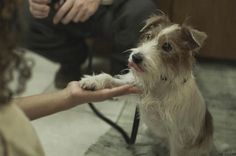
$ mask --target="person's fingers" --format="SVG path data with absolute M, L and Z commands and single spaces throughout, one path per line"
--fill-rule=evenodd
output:
M 84 22 L 89 19 L 92 15 L 92 13 L 91 12 L 87 10 L 84 15 L 84 16 L 81 17 L 80 21 L 83 22 Z
M 140 88 L 135 87 L 130 87 L 128 90 L 129 93 L 134 93 L 139 94 L 143 92 L 139 89 Z
M 30 6 L 30 7 L 32 10 L 33 11 L 41 12 L 41 14 L 48 14 L 49 13 L 50 7 L 44 4 L 42 4 L 32 3 Z
M 58 24 L 65 15 L 71 8 L 73 5 L 73 0 L 67 0 L 61 7 L 58 11 L 54 17 L 53 22 L 54 24 Z
M 66 13 L 68 14 L 63 18 L 62 22 L 63 24 L 67 24 L 72 21 L 79 11 L 80 9 L 80 7 L 74 6 L 73 7 L 69 12 L 70 13 Z
M 35 18 L 40 19 L 46 18 L 47 16 L 35 15 L 34 16 Z
M 29 0 L 32 2 L 40 4 L 49 4 L 49 0 Z
M 125 86 L 116 87 L 111 89 L 104 89 L 95 91 L 91 91 L 83 90 L 84 95 L 86 95 L 86 97 L 90 97 L 89 100 L 87 99 L 83 101 L 87 101 L 85 102 L 89 101 L 96 102 L 105 100 L 109 99 L 113 97 L 120 96 L 126 94 L 127 94 L 127 90 L 128 90 L 130 86 L 129 85 L 125 85 Z
M 100 101 L 105 100 L 110 98 L 124 95 L 129 94 L 135 94 L 140 93 L 142 92 L 138 89 L 129 85 L 124 85 L 122 86 L 116 87 L 109 89 L 105 89 L 94 91 L 86 91 L 85 90 L 86 94 L 90 94 L 90 97 L 92 101 Z
M 86 12 L 86 9 L 85 11 L 82 7 L 81 10 L 80 9 L 78 13 L 73 20 L 76 24 L 77 23 L 81 20 L 81 18 L 85 16 Z
M 43 12 L 36 10 L 35 10 L 30 7 L 30 11 L 32 15 L 36 18 L 44 18 L 48 16 L 48 13 L 47 12 Z
M 134 93 L 137 94 L 137 93 L 140 94 L 141 92 L 141 90 L 136 87 L 128 85 L 122 85 L 124 86 L 117 87 L 110 89 L 111 95 L 113 93 L 118 95 L 119 97 L 119 95 L 130 94 Z
M 120 96 L 127 94 L 130 94 L 131 93 L 129 89 L 130 89 L 130 86 L 128 85 L 123 85 L 125 86 L 116 87 L 114 88 L 101 90 L 101 92 L 103 95 L 102 97 L 105 99 L 113 97 Z

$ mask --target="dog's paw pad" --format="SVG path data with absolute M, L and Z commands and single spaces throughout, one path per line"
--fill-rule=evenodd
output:
M 94 84 L 90 84 L 92 85 L 84 85 L 82 88 L 86 90 L 91 90 L 92 91 L 96 90 L 96 85 Z
M 90 80 L 86 78 L 85 78 L 81 80 L 80 83 L 80 87 L 85 90 L 93 90 L 91 91 L 97 90 L 97 86 L 95 82 L 93 82 Z

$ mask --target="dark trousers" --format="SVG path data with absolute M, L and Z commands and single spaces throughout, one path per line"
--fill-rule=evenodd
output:
M 36 19 L 31 16 L 28 10 L 28 8 L 26 5 L 26 15 L 28 15 L 29 23 L 28 31 L 25 34 L 25 47 L 55 62 L 62 64 L 79 65 L 83 63 L 86 58 L 87 54 L 87 47 L 84 41 L 84 38 L 89 37 L 95 37 L 104 38 L 112 42 L 114 48 L 112 52 L 119 54 L 126 49 L 131 48 L 135 46 L 138 40 L 139 32 L 144 23 L 145 19 L 155 12 L 156 8 L 157 8 L 155 4 L 152 0 L 123 0 L 122 3 L 116 3 L 116 0 L 114 4 L 110 6 L 101 6 L 98 10 L 90 19 L 83 23 L 71 23 L 67 25 L 60 24 L 56 25 L 52 24 L 52 19 L 55 14 L 55 11 L 51 11 L 50 16 L 45 19 Z

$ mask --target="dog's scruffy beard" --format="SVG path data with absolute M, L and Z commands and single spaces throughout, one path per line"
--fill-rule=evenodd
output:
M 95 90 L 117 86 L 124 84 L 132 84 L 142 89 L 141 100 L 139 105 L 141 118 L 154 135 L 167 141 L 170 148 L 170 156 L 208 156 L 211 148 L 213 131 L 212 120 L 210 113 L 207 109 L 201 94 L 196 84 L 192 71 L 192 67 L 194 64 L 194 55 L 200 48 L 206 38 L 206 34 L 190 27 L 171 23 L 166 16 L 153 16 L 146 21 L 146 24 L 141 31 L 141 39 L 138 47 L 128 50 L 130 53 L 129 62 L 130 72 L 125 75 L 120 75 L 116 78 L 104 73 L 93 76 L 87 76 L 80 81 L 81 87 L 85 89 L 91 89 Z

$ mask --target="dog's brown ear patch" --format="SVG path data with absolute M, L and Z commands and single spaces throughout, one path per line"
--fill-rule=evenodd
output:
M 146 23 L 144 27 L 140 30 L 141 33 L 146 32 L 154 28 L 163 23 L 170 23 L 170 22 L 169 18 L 165 15 L 152 15 L 151 17 L 147 19 L 145 23 Z
M 196 50 L 200 48 L 203 44 L 207 37 L 206 33 L 202 32 L 187 26 L 183 26 L 181 30 L 182 32 L 182 36 L 184 40 L 186 43 L 186 47 L 190 49 L 188 50 Z

